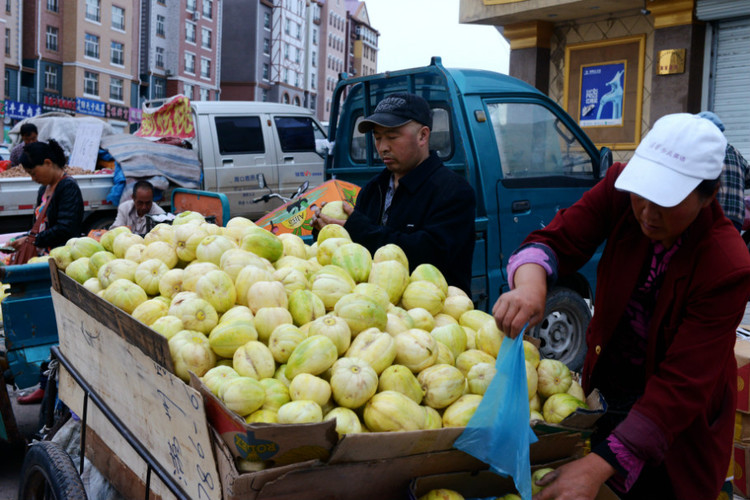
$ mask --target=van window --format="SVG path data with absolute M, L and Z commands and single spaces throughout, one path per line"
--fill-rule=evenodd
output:
M 240 117 L 216 117 L 215 122 L 219 146 L 219 151 L 221 155 L 234 154 L 257 154 L 265 152 L 263 137 L 261 126 L 260 118 L 256 116 L 242 116 Z
M 441 108 L 432 108 L 433 114 L 433 125 L 430 136 L 430 150 L 434 150 L 441 160 L 449 159 L 453 153 L 452 135 L 450 117 L 448 110 Z M 354 161 L 364 162 L 366 158 L 366 135 L 359 132 L 358 128 L 359 124 L 364 118 L 360 116 L 355 121 L 353 132 L 351 140 L 350 151 L 351 156 Z M 373 156 L 373 161 L 378 161 L 379 156 L 375 150 Z
M 505 179 L 557 176 L 591 178 L 593 171 L 592 159 L 568 127 L 548 109 L 538 104 L 528 103 L 488 103 L 489 114 L 500 157 L 503 175 Z
M 312 118 L 301 116 L 285 116 L 274 118 L 281 146 L 282 152 L 315 152 L 316 128 L 321 135 L 322 133 L 314 122 Z

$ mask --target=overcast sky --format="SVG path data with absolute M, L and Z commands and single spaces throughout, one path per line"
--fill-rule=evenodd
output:
M 484 69 L 508 74 L 509 45 L 494 27 L 485 25 L 459 24 L 459 0 L 365 0 L 372 27 L 379 31 L 378 72 L 395 70 L 428 65 L 432 56 L 441 56 L 444 66 L 451 67 Z

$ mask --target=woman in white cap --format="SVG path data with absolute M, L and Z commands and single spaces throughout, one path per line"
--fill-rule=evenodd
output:
M 716 499 L 727 474 L 731 455 L 736 394 L 736 366 L 733 351 L 737 329 L 750 296 L 750 256 L 743 241 L 715 199 L 727 141 L 714 124 L 692 114 L 673 114 L 660 118 L 639 145 L 628 165 L 614 164 L 603 179 L 570 208 L 560 211 L 546 228 L 533 232 L 509 260 L 508 273 L 512 290 L 500 296 L 492 311 L 500 329 L 516 337 L 525 323 L 536 324 L 543 318 L 547 286 L 556 278 L 576 271 L 606 242 L 598 269 L 594 314 L 587 332 L 587 354 L 581 378 L 585 391 L 598 387 L 609 406 L 592 436 L 592 453 L 558 469 L 539 483 L 548 485 L 534 499 L 593 499 L 605 480 L 625 499 Z

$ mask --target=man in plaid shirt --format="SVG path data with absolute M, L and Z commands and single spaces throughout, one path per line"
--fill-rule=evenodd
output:
M 724 166 L 721 176 L 721 184 L 717 198 L 725 213 L 739 231 L 742 229 L 745 213 L 744 190 L 750 187 L 750 168 L 747 161 L 731 144 L 727 143 Z M 714 112 L 704 111 L 697 115 L 709 120 L 713 123 L 724 133 L 725 127 L 722 121 Z

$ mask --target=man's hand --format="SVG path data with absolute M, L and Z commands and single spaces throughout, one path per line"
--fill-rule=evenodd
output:
M 493 307 L 492 313 L 499 329 L 512 338 L 516 338 L 527 323 L 531 328 L 542 321 L 545 309 L 547 288 L 546 283 L 546 271 L 540 266 L 536 264 L 526 264 L 519 267 L 514 274 L 515 289 L 501 295 Z
M 321 213 L 321 209 L 327 204 L 323 203 L 320 208 L 316 207 L 312 208 L 313 212 L 312 223 L 314 228 L 318 230 L 322 229 L 325 225 L 332 224 L 337 224 L 343 226 L 347 220 L 336 219 L 326 216 Z M 343 210 L 349 217 L 355 208 L 347 202 L 343 202 L 342 207 Z
M 542 491 L 534 496 L 532 500 L 594 500 L 602 484 L 614 474 L 615 470 L 603 459 L 592 452 L 584 457 L 562 466 L 544 476 L 536 485 L 545 486 Z

